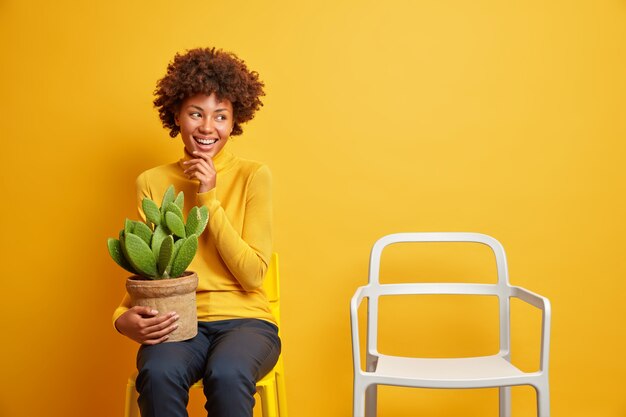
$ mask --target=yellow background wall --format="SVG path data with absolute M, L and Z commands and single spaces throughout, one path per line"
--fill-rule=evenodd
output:
M 175 52 L 211 44 L 235 52 L 262 75 L 268 93 L 264 107 L 233 146 L 238 154 L 268 163 L 275 177 L 276 248 L 282 258 L 283 336 L 291 417 L 348 416 L 351 412 L 352 374 L 348 304 L 355 287 L 366 283 L 369 248 L 379 236 L 397 231 L 478 231 L 496 236 L 508 250 L 511 281 L 551 298 L 554 310 L 551 379 L 553 416 L 625 416 L 624 285 L 626 85 L 626 4 L 623 0 L 433 1 L 244 1 L 234 2 L 108 1 L 104 2 L 3 0 L 0 6 L 2 152 L 1 246 L 3 277 L 0 281 L 2 328 L 0 394 L 0 416 L 121 416 L 125 381 L 134 364 L 135 345 L 114 333 L 109 317 L 122 296 L 125 274 L 107 257 L 105 239 L 116 234 L 125 216 L 134 217 L 134 177 L 145 168 L 177 159 L 182 147 L 161 128 L 151 103 L 153 87 Z M 480 301 L 445 300 L 445 309 L 430 300 L 398 300 L 398 306 L 384 307 L 382 346 L 390 351 L 433 354 L 491 352 L 496 340 L 491 304 Z M 496 416 L 496 391 L 435 391 L 382 388 L 379 416 Z M 385 258 L 385 279 L 411 279 L 413 272 L 442 279 L 467 267 L 466 279 L 493 271 L 485 251 L 450 247 L 459 264 L 440 250 L 396 249 Z M 537 315 L 515 305 L 514 359 L 531 368 L 537 342 Z M 533 416 L 533 390 L 515 388 L 515 416 Z M 200 416 L 201 400 L 195 399 L 195 416 Z M 477 316 L 471 321 L 465 309 L 476 309 Z

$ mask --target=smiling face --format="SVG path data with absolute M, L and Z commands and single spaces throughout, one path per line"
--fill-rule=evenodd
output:
M 194 150 L 214 158 L 225 145 L 233 129 L 234 119 L 232 103 L 228 100 L 219 101 L 214 93 L 210 95 L 198 94 L 184 100 L 178 113 L 175 118 L 176 125 L 180 128 L 181 137 L 187 151 L 192 154 Z

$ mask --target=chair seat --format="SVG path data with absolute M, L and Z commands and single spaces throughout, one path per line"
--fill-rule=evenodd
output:
M 490 356 L 463 358 L 411 358 L 394 356 L 380 355 L 375 372 L 367 374 L 374 374 L 378 377 L 404 379 L 416 381 L 421 380 L 427 384 L 429 381 L 436 382 L 444 381 L 461 383 L 465 381 L 471 386 L 475 386 L 478 380 L 498 380 L 519 377 L 523 377 L 525 374 L 505 359 L 496 355 Z

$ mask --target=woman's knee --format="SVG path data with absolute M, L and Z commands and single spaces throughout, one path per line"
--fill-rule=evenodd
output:
M 184 388 L 188 388 L 188 384 L 186 380 L 184 370 L 178 368 L 170 365 L 165 362 L 157 362 L 147 364 L 139 370 L 136 382 L 137 388 L 141 391 L 142 386 L 148 383 L 154 387 L 157 386 L 174 386 Z
M 143 357 L 138 364 L 138 374 L 136 382 L 137 389 L 141 392 L 143 387 L 148 384 L 157 389 L 161 387 L 178 388 L 188 389 L 190 385 L 190 376 L 188 375 L 190 371 L 183 363 L 173 360 L 167 360 L 159 355 L 155 355 L 151 357 Z
M 222 362 L 216 362 L 208 366 L 204 381 L 205 386 L 222 389 L 234 389 L 244 387 L 248 389 L 253 389 L 255 385 L 255 380 L 251 370 L 246 367 L 236 366 L 238 364 Z

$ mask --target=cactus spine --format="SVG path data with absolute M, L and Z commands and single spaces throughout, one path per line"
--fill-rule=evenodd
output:
M 116 263 L 129 272 L 151 279 L 159 279 L 176 278 L 183 274 L 195 255 L 198 245 L 198 238 L 208 224 L 208 209 L 204 206 L 200 208 L 194 207 L 190 210 L 186 224 L 183 216 L 184 195 L 182 191 L 176 195 L 172 184 L 167 190 L 164 196 L 160 207 L 153 201 L 147 197 L 142 200 L 142 208 L 147 219 L 147 223 L 126 219 L 124 227 L 119 234 L 119 239 L 109 238 L 107 244 L 110 255 Z

